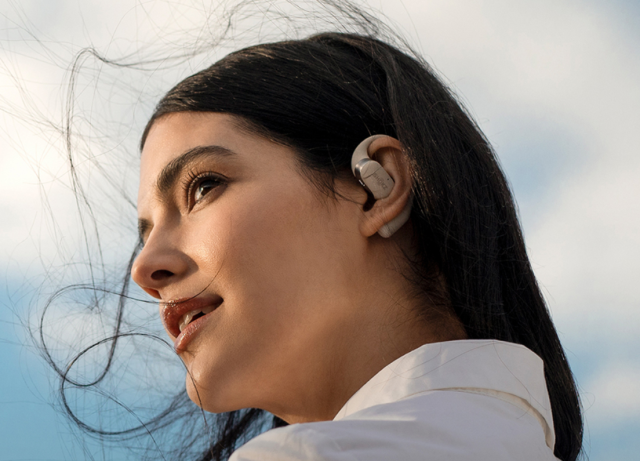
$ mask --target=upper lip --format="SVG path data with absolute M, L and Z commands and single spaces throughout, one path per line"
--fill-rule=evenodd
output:
M 165 302 L 161 302 L 161 318 L 166 330 L 175 338 L 180 335 L 179 322 L 182 317 L 189 312 L 212 306 L 217 307 L 222 301 L 222 297 L 215 295 L 209 295 L 187 298 L 181 298 L 175 299 Z

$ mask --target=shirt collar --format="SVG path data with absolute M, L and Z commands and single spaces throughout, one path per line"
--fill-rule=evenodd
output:
M 371 406 L 394 402 L 421 393 L 438 390 L 450 390 L 486 394 L 520 406 L 537 418 L 545 433 L 546 444 L 553 450 L 555 442 L 552 414 L 545 380 L 543 361 L 534 353 L 522 345 L 494 340 L 461 340 L 426 344 L 399 358 L 381 370 L 350 398 L 333 420 L 340 420 Z

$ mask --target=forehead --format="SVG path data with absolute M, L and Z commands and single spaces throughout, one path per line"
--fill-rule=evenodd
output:
M 140 191 L 153 187 L 162 169 L 177 157 L 191 149 L 198 146 L 219 145 L 231 150 L 236 151 L 239 133 L 234 117 L 225 114 L 211 113 L 180 112 L 166 115 L 155 121 L 150 129 L 141 154 Z
M 181 112 L 166 115 L 155 121 L 149 131 L 142 151 L 140 173 L 140 186 L 138 196 L 139 213 L 140 207 L 151 203 L 158 188 L 158 180 L 167 166 L 184 154 L 195 149 L 213 146 L 230 154 L 216 157 L 233 166 L 236 172 L 243 171 L 245 175 L 255 174 L 285 176 L 288 183 L 292 180 L 291 171 L 298 171 L 297 156 L 292 149 L 273 142 L 259 135 L 250 133 L 237 117 L 228 114 L 208 112 Z

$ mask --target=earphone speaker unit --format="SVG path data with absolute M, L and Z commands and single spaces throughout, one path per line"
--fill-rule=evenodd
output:
M 351 165 L 352 171 L 354 175 L 365 189 L 372 194 L 375 199 L 377 200 L 388 197 L 395 184 L 391 177 L 377 161 L 371 159 L 368 152 L 369 147 L 373 141 L 387 135 L 373 135 L 362 141 L 356 148 L 352 156 Z M 399 215 L 386 224 L 382 226 L 378 232 L 383 238 L 388 238 L 404 225 L 409 220 L 412 203 L 412 197 L 410 197 L 405 207 Z

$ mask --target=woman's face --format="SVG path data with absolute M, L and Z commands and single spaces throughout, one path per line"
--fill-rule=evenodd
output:
M 317 394 L 326 394 L 348 361 L 350 343 L 367 330 L 367 321 L 362 316 L 362 290 L 369 289 L 362 267 L 367 267 L 367 242 L 357 230 L 366 193 L 354 182 L 337 186 L 346 199 L 328 199 L 301 174 L 294 151 L 242 130 L 230 114 L 184 112 L 165 116 L 153 123 L 142 152 L 138 209 L 144 246 L 131 271 L 135 282 L 160 301 L 160 311 L 166 328 L 188 370 L 187 387 L 190 397 L 209 411 L 219 412 L 255 406 L 294 420 L 296 403 L 303 407 Z M 206 315 L 198 315 L 180 334 L 180 323 L 186 323 L 194 313 L 203 311 Z

